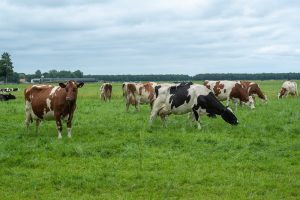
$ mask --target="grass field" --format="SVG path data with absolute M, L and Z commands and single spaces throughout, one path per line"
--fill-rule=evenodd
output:
M 22 90 L 16 93 L 17 100 L 0 103 L 0 199 L 189 199 L 300 199 L 300 97 L 277 100 L 277 94 L 282 82 L 278 81 L 265 81 L 259 82 L 263 90 L 267 94 L 269 101 L 267 105 L 257 101 L 256 109 L 252 110 L 245 107 L 239 107 L 236 114 L 240 122 L 239 126 L 231 126 L 223 121 L 220 117 L 213 119 L 206 117 L 202 118 L 202 130 L 190 126 L 186 115 L 177 116 L 171 115 L 168 119 L 167 128 L 163 128 L 160 120 L 156 120 L 151 130 L 147 128 L 150 111 L 149 105 L 142 105 L 140 113 L 135 112 L 133 107 L 126 113 L 121 91 L 121 84 L 113 84 L 113 97 L 111 103 L 104 103 L 99 100 L 99 84 L 87 84 L 79 90 L 77 101 L 77 108 L 73 122 L 73 135 L 71 139 L 67 138 L 66 127 L 64 123 L 63 140 L 58 140 L 54 121 L 48 121 L 41 124 L 39 136 L 34 133 L 35 125 L 31 125 L 30 134 L 26 133 L 24 119 L 25 121 L 23 89 L 27 85 L 18 85 Z

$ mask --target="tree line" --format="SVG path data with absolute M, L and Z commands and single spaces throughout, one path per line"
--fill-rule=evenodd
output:
M 13 70 L 14 66 L 9 53 L 5 52 L 1 55 L 0 64 L 0 82 L 4 82 L 19 83 L 19 79 L 25 79 L 28 83 L 34 78 L 74 78 L 94 78 L 99 81 L 113 82 L 146 81 L 172 81 L 176 82 L 185 81 L 215 80 L 300 80 L 300 73 L 251 73 L 253 74 L 245 73 L 213 73 L 199 74 L 192 76 L 181 74 L 161 74 L 139 75 L 129 75 L 131 74 L 123 75 L 84 75 L 82 71 L 79 70 L 71 71 L 64 70 L 58 71 L 54 69 L 47 72 L 43 72 L 40 70 L 38 70 L 33 74 L 18 73 Z
M 244 74 L 238 73 L 209 73 L 207 74 L 198 74 L 194 76 L 185 75 L 181 74 L 173 74 L 159 75 L 161 74 L 153 75 L 97 75 L 84 75 L 84 77 L 93 78 L 100 81 L 114 82 L 115 81 L 125 82 L 130 81 L 190 81 L 213 80 L 300 80 L 300 73 L 256 73 L 252 74 L 242 73 Z

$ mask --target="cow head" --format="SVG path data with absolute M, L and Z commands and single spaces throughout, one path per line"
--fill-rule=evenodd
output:
M 287 91 L 287 89 L 283 87 L 282 88 L 281 90 L 278 94 L 278 99 L 279 99 L 286 95 Z
M 13 95 L 9 93 L 7 96 L 8 101 L 10 99 L 15 99 L 17 98 Z
M 65 84 L 63 83 L 59 83 L 59 85 L 60 87 L 65 89 L 66 91 L 66 101 L 73 102 L 75 101 L 77 97 L 78 89 L 79 88 L 83 87 L 84 83 L 83 82 L 79 83 L 77 83 L 74 81 L 69 81 Z
M 249 100 L 241 103 L 251 108 L 252 109 L 256 108 L 255 107 L 255 103 L 254 100 L 252 96 L 249 96 L 248 99 Z
M 221 117 L 228 123 L 232 125 L 238 125 L 239 121 L 238 123 L 238 120 L 231 109 L 229 107 L 225 107 L 222 111 L 221 113 Z
M 252 109 L 256 108 L 255 107 L 255 103 L 254 100 L 252 96 L 249 96 L 249 95 L 246 89 L 242 87 L 242 85 L 237 83 L 233 89 L 234 94 L 235 92 L 236 97 L 238 97 L 240 99 L 241 103 L 251 108 Z

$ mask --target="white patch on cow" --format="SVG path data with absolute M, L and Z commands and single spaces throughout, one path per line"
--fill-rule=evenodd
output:
M 58 139 L 61 139 L 62 137 L 61 133 L 62 132 L 58 131 Z
M 70 138 L 71 138 L 71 134 L 72 128 L 67 128 L 68 136 Z
M 26 120 L 25 121 L 27 125 L 29 125 L 31 121 L 31 117 L 32 107 L 31 102 L 27 101 L 25 102 L 25 106 Z
M 53 87 L 50 93 L 50 96 L 53 96 L 55 94 L 56 90 L 60 88 L 59 86 L 55 86 L 54 89 Z
M 68 113 L 65 117 L 61 116 L 61 118 L 64 118 L 62 119 L 67 121 L 69 117 L 69 115 Z
M 46 102 L 47 108 L 44 108 L 43 117 L 45 120 L 53 120 L 54 118 L 54 112 L 55 111 L 51 110 L 51 101 L 48 97 L 46 100 Z M 46 111 L 48 107 L 49 111 L 47 113 Z

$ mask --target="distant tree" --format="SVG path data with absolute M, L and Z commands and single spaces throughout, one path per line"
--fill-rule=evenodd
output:
M 47 73 L 49 74 L 49 78 L 57 78 L 58 74 L 58 71 L 56 70 L 51 70 Z
M 40 78 L 42 75 L 41 71 L 39 70 L 38 69 L 35 73 L 35 77 L 38 78 Z
M 20 77 L 19 73 L 15 72 L 14 71 L 12 75 L 8 77 L 8 80 L 9 82 L 18 83 L 20 82 Z
M 81 70 L 77 70 L 73 72 L 74 77 L 77 78 L 83 78 L 83 72 L 79 71 Z
M 14 75 L 13 74 L 13 64 L 10 57 L 10 54 L 6 52 L 4 52 L 1 57 L 0 64 L 0 76 L 4 76 L 5 77 L 5 81 L 7 84 L 8 76 Z

